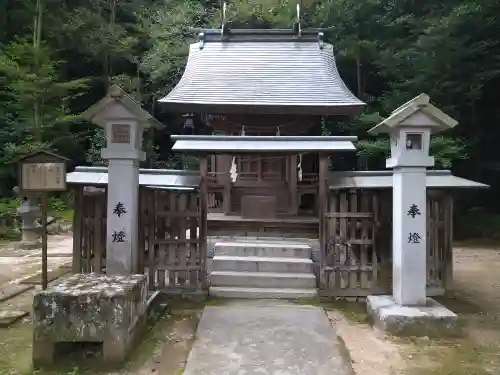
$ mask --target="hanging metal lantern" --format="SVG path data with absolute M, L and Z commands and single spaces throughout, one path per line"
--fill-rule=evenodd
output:
M 182 116 L 184 120 L 184 127 L 183 125 L 184 133 L 187 134 L 193 134 L 194 132 L 194 116 L 191 112 L 191 114 L 186 114 Z

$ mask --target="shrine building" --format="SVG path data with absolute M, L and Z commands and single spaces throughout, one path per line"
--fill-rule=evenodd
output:
M 197 170 L 137 169 L 136 164 L 129 164 L 139 176 L 133 183 L 139 185 L 138 203 L 121 209 L 132 208 L 137 221 L 127 221 L 127 227 L 138 231 L 131 245 L 130 272 L 148 274 L 149 289 L 171 293 L 201 292 L 221 296 L 291 298 L 316 296 L 364 296 L 391 292 L 393 249 L 393 171 L 342 171 L 330 169 L 329 161 L 355 153 L 357 136 L 321 136 L 319 124 L 325 116 L 347 121 L 362 111 L 366 105 L 351 92 L 342 79 L 336 65 L 334 47 L 324 40 L 324 30 L 296 27 L 285 30 L 230 29 L 224 23 L 220 29 L 196 29 L 197 41 L 191 44 L 184 72 L 178 84 L 159 103 L 166 110 L 184 117 L 186 131 L 192 134 L 172 135 L 174 153 L 195 155 L 200 163 Z M 75 193 L 74 272 L 105 272 L 111 263 L 109 246 L 114 245 L 108 216 L 114 213 L 105 207 L 116 193 L 110 191 L 107 167 L 77 167 L 67 178 Z M 480 183 L 453 176 L 450 171 L 428 170 L 426 174 L 427 202 L 420 209 L 427 217 L 427 230 L 413 239 L 425 241 L 427 250 L 427 295 L 442 295 L 452 283 L 452 247 L 453 189 L 487 187 Z M 405 136 L 405 129 L 412 126 L 414 145 L 400 152 L 427 152 L 427 123 L 418 123 L 426 116 L 435 116 L 434 122 L 452 123 L 430 104 L 428 96 L 419 96 L 390 115 L 398 120 L 389 128 L 402 133 L 390 133 L 391 139 Z M 115 88 L 105 101 L 86 112 L 87 118 L 96 123 L 115 123 L 118 111 L 108 116 L 111 106 L 118 105 L 127 116 L 145 124 L 151 120 L 125 92 Z M 142 129 L 135 139 L 124 137 L 119 145 L 114 144 L 109 129 L 106 156 L 124 149 L 140 161 Z M 200 134 L 193 121 L 195 115 L 212 134 Z M 417 119 L 411 124 L 403 122 L 411 117 Z M 113 217 L 113 223 L 119 224 L 122 219 Z

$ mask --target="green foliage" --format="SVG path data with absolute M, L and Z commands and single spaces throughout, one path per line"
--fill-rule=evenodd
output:
M 1 198 L 0 201 L 0 217 L 6 215 L 10 215 L 15 214 L 16 211 L 20 204 L 20 199 L 18 198 Z
M 431 141 L 430 153 L 434 156 L 435 160 L 435 164 L 437 169 L 447 169 L 451 168 L 454 161 L 460 160 L 464 160 L 468 158 L 466 151 L 465 141 L 461 139 L 454 139 L 449 137 L 441 136 L 434 136 Z
M 101 128 L 97 128 L 91 137 L 90 146 L 85 156 L 85 162 L 93 166 L 103 166 L 107 165 L 107 161 L 101 158 L 101 149 L 105 146 L 106 142 L 105 131 Z
M 380 169 L 384 168 L 382 166 L 385 161 L 389 156 L 390 152 L 390 146 L 388 138 L 380 138 L 376 140 L 362 140 L 357 143 L 358 168 L 367 170 L 370 169 L 376 169 L 378 165 Z M 373 166 L 372 168 L 369 166 Z

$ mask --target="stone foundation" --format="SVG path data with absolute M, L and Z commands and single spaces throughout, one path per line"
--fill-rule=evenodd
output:
M 75 360 L 98 362 L 107 366 L 117 366 L 125 361 L 135 340 L 145 325 L 147 301 L 147 284 L 145 275 L 117 276 L 110 276 L 95 274 L 77 274 L 46 290 L 40 292 L 34 297 L 33 312 L 34 317 L 33 362 L 34 367 L 50 366 Z
M 450 337 L 457 336 L 461 333 L 458 316 L 448 309 L 431 298 L 427 298 L 427 306 L 401 306 L 396 304 L 391 296 L 369 296 L 367 299 L 367 310 L 372 320 L 374 326 L 395 336 L 440 337 Z

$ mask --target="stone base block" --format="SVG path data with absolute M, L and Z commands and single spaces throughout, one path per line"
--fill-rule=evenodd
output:
M 431 298 L 427 298 L 427 302 L 426 306 L 400 306 L 395 303 L 392 296 L 368 296 L 367 301 L 367 310 L 372 320 L 374 326 L 395 336 L 440 337 L 448 337 L 459 336 L 461 332 L 458 316 L 448 309 Z
M 34 298 L 33 309 L 34 332 L 33 341 L 33 364 L 35 368 L 78 362 L 83 362 L 88 365 L 112 367 L 121 365 L 126 359 L 135 340 L 145 326 L 147 302 L 147 284 L 145 275 L 117 276 L 109 276 L 97 274 L 77 274 L 69 277 L 58 284 L 36 294 Z

